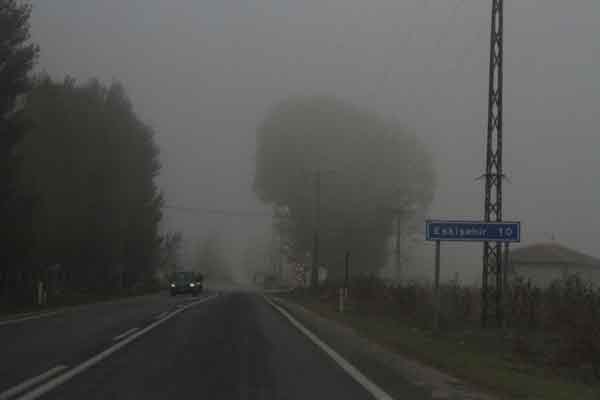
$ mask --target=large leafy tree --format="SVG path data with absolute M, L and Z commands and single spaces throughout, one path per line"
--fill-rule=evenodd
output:
M 29 42 L 29 19 L 32 8 L 29 4 L 12 0 L 0 0 L 0 296 L 7 286 L 8 277 L 19 265 L 25 263 L 28 250 L 31 245 L 29 213 L 31 200 L 23 196 L 18 186 L 19 155 L 16 149 L 28 126 L 21 107 L 24 97 L 30 89 L 29 73 L 33 67 L 38 54 L 38 47 Z
M 53 82 L 49 77 L 41 77 L 29 97 L 27 110 L 35 128 L 23 141 L 23 180 L 38 199 L 34 211 L 34 224 L 38 245 L 35 253 L 41 264 L 61 264 L 79 284 L 99 288 L 110 287 L 115 281 L 129 286 L 153 275 L 153 270 L 159 265 L 161 239 L 158 233 L 158 226 L 161 216 L 162 199 L 154 180 L 159 171 L 158 150 L 154 142 L 152 129 L 137 118 L 122 86 L 116 82 L 107 87 L 95 80 L 79 86 L 70 78 L 61 83 Z
M 320 259 L 334 277 L 341 274 L 345 249 L 351 249 L 354 271 L 377 273 L 387 258 L 387 241 L 391 233 L 394 212 L 403 211 L 406 216 L 418 209 L 423 209 L 431 203 L 434 181 L 434 175 L 431 161 L 427 151 L 415 135 L 406 131 L 397 122 L 385 120 L 376 114 L 331 97 L 300 97 L 287 100 L 273 107 L 258 129 L 256 165 L 255 189 L 262 201 L 290 208 L 290 223 L 287 228 L 296 257 L 303 260 L 312 249 L 315 205 L 315 175 L 320 170 L 320 244 Z

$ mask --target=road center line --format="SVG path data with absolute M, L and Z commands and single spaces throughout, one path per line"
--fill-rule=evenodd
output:
M 64 365 L 59 365 L 39 375 L 32 378 L 26 380 L 17 385 L 10 388 L 0 393 L 0 400 L 6 400 L 13 396 L 23 392 L 43 381 L 59 373 L 68 367 Z
M 154 319 L 161 319 L 167 315 L 168 313 L 168 311 L 166 311 L 156 316 Z
M 121 334 L 114 337 L 113 340 L 114 341 L 118 341 L 129 335 L 134 332 L 135 332 L 140 329 L 138 328 L 133 328 L 129 330 L 128 330 Z
M 106 349 L 69 370 L 56 377 L 18 398 L 18 400 L 32 400 L 36 399 L 55 388 L 65 383 L 72 378 L 100 362 L 123 347 L 167 321 L 187 309 L 210 300 L 217 296 L 213 295 L 191 303 L 174 311 L 164 318 L 156 321 L 144 328 L 132 334 L 126 338 L 114 344 L 110 347 Z
M 305 327 L 283 308 L 275 303 L 265 296 L 263 295 L 264 300 L 278 311 L 295 327 L 330 357 L 347 373 L 376 399 L 381 400 L 393 400 L 393 398 L 382 389 L 363 374 L 354 366 Z

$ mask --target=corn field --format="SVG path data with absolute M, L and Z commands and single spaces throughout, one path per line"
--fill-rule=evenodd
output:
M 504 293 L 504 326 L 480 329 L 481 293 L 478 287 L 464 286 L 455 281 L 440 286 L 440 329 L 442 334 L 455 334 L 459 332 L 480 332 L 483 336 L 495 335 L 515 357 L 557 371 L 594 381 L 600 380 L 600 289 L 574 276 L 554 282 L 547 288 L 539 288 L 523 280 L 513 281 Z M 350 284 L 347 305 L 348 311 L 359 314 L 380 315 L 406 321 L 426 329 L 431 327 L 434 299 L 432 286 L 418 282 L 390 285 L 373 276 L 364 276 L 353 279 Z M 321 300 L 335 302 L 338 286 L 322 286 L 320 293 Z

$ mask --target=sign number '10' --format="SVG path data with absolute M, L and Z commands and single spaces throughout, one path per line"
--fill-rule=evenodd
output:
M 510 237 L 513 235 L 513 231 L 511 227 L 504 228 L 500 227 L 499 230 L 500 236 L 503 236 Z

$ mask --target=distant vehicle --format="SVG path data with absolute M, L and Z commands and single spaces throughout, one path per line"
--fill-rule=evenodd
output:
M 191 294 L 196 297 L 203 289 L 203 279 L 202 275 L 191 272 L 176 272 L 170 283 L 170 293 L 172 297 L 178 294 Z

